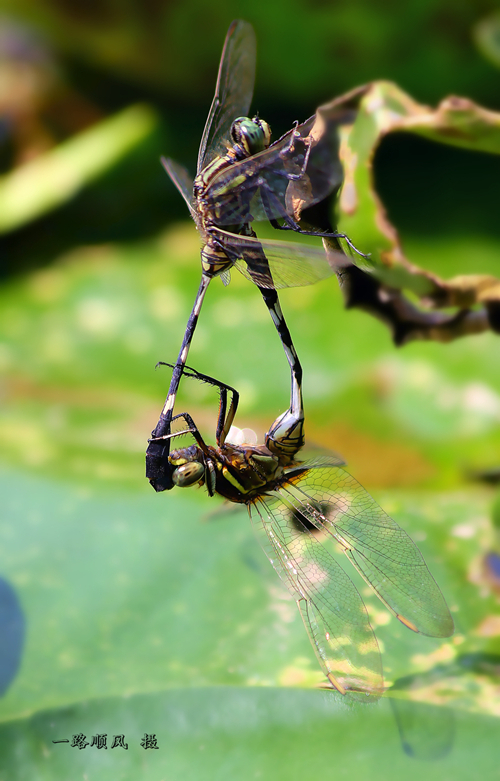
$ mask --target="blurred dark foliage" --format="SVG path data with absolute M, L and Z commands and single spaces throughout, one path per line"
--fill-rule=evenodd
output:
M 425 4 L 417 0 L 401 4 L 384 0 L 328 3 L 322 2 L 229 3 L 177 2 L 80 3 L 72 0 L 2 0 L 0 26 L 0 171 L 7 172 L 12 166 L 32 158 L 105 117 L 135 102 L 148 102 L 160 113 L 163 123 L 161 132 L 57 211 L 1 238 L 0 267 L 3 276 L 47 263 L 56 253 L 76 244 L 136 239 L 158 231 L 169 221 L 189 216 L 159 165 L 160 153 L 170 154 L 193 170 L 199 141 L 213 92 L 221 47 L 228 24 L 235 17 L 245 18 L 255 26 L 258 44 L 258 63 L 254 108 L 269 121 L 277 136 L 313 113 L 317 105 L 364 82 L 381 78 L 393 80 L 418 100 L 434 104 L 449 93 L 465 95 L 490 108 L 500 108 L 497 69 L 481 54 L 474 41 L 473 28 L 497 7 L 494 0 L 482 0 L 458 5 L 450 0 Z M 394 222 L 405 233 L 441 233 L 458 228 L 496 234 L 500 231 L 494 197 L 500 172 L 500 160 L 443 147 L 409 136 L 391 135 L 382 145 L 376 157 L 376 184 Z

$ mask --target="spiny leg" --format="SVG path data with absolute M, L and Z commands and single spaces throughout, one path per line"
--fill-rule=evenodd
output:
M 260 195 L 270 223 L 275 230 L 291 230 L 302 235 L 334 239 L 343 239 L 353 252 L 366 259 L 370 257 L 356 248 L 347 235 L 333 230 L 332 226 L 326 231 L 315 230 L 311 231 L 303 229 L 298 223 L 284 208 L 274 192 L 263 177 L 259 182 Z M 276 169 L 275 175 L 284 177 L 291 182 L 307 179 L 307 169 L 312 148 L 311 142 L 307 143 L 295 129 L 291 134 L 288 152 L 293 152 L 295 144 L 302 142 L 307 148 L 300 170 L 296 173 Z M 280 212 L 284 224 L 279 223 L 272 215 Z M 297 121 L 295 127 L 299 126 Z
M 268 213 L 268 218 L 271 225 L 275 230 L 289 231 L 293 231 L 302 235 L 322 238 L 343 239 L 356 254 L 365 259 L 371 257 L 359 251 L 346 234 L 340 233 L 331 229 L 326 231 L 316 230 L 306 230 L 300 227 L 297 221 L 284 210 L 279 200 L 270 188 L 263 183 L 260 188 L 261 197 L 264 207 Z M 280 224 L 277 219 L 270 216 L 277 211 L 282 212 L 281 216 L 284 224 Z
M 291 371 L 291 395 L 290 408 L 275 420 L 265 437 L 266 446 L 275 454 L 292 460 L 304 443 L 304 416 L 302 396 L 302 368 L 293 344 L 290 333 L 283 315 L 276 290 L 258 287 L 261 293 L 280 337 Z
M 158 437 L 152 437 L 149 442 L 167 441 L 188 434 L 192 434 L 202 450 L 206 451 L 206 445 L 202 439 L 198 429 L 188 412 L 184 412 L 172 417 L 170 423 L 181 418 L 184 420 L 188 427 L 187 429 L 181 431 L 171 432 Z M 167 365 L 171 366 L 173 365 L 169 364 Z
M 191 485 L 204 479 L 209 495 L 214 496 L 216 487 L 216 479 L 215 468 L 209 454 L 209 450 L 192 418 L 188 413 L 184 412 L 172 417 L 171 422 L 180 418 L 184 419 L 188 428 L 182 431 L 165 434 L 158 440 L 169 442 L 173 439 L 186 434 L 191 434 L 194 438 L 203 455 L 192 460 L 187 459 L 181 450 L 168 456 L 169 477 L 172 484 L 183 487 Z M 150 443 L 157 441 L 153 439 Z
M 195 369 L 184 365 L 183 376 L 193 378 L 211 385 L 219 389 L 220 399 L 218 419 L 216 434 L 217 445 L 221 447 L 225 442 L 227 435 L 235 417 L 239 402 L 239 393 L 232 387 L 214 378 L 199 372 Z M 172 364 L 165 362 L 160 362 L 156 365 L 163 365 L 172 368 L 176 368 Z M 230 393 L 231 399 L 228 410 L 227 403 L 227 393 Z M 188 413 L 182 413 L 183 416 Z M 162 437 L 165 439 L 169 437 Z M 175 416 L 180 417 L 181 415 Z
M 157 424 L 154 430 L 146 452 L 146 474 L 156 491 L 170 490 L 173 486 L 171 475 L 172 470 L 168 462 L 170 439 L 164 435 L 170 433 L 170 429 L 175 401 L 181 377 L 183 372 L 205 294 L 212 277 L 203 273 L 195 302 L 187 324 L 180 352 L 173 371 L 168 394 Z
M 301 228 L 297 222 L 287 215 L 282 216 L 285 224 L 281 225 L 274 219 L 268 220 L 274 229 L 286 231 L 293 231 L 302 235 L 321 238 L 343 239 L 354 252 L 361 257 L 368 259 L 371 255 L 360 252 L 346 234 L 333 231 L 331 232 L 327 232 L 309 231 Z

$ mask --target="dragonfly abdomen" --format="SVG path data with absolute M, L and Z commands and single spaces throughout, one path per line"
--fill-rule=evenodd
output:
M 201 263 L 203 272 L 206 276 L 213 277 L 219 275 L 233 266 L 234 262 L 221 247 L 211 242 L 207 242 L 201 249 Z

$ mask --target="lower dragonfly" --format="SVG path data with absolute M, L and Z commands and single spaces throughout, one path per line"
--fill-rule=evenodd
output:
M 230 444 L 228 435 L 238 407 L 239 395 L 236 389 L 186 366 L 185 375 L 219 388 L 220 402 L 216 433 L 216 447 L 206 444 L 190 415 L 183 412 L 172 419 L 183 419 L 187 428 L 162 437 L 169 440 L 190 433 L 197 444 L 171 451 L 169 458 L 173 484 L 181 488 L 204 484 L 210 496 L 219 495 L 232 502 L 246 505 L 265 553 L 279 576 L 295 598 L 315 653 L 331 687 L 341 693 L 381 695 L 384 689 L 381 655 L 365 605 L 355 585 L 319 539 L 327 532 L 389 611 L 405 626 L 415 632 L 434 637 L 449 637 L 453 632 L 453 621 L 443 596 L 416 545 L 401 527 L 387 515 L 360 484 L 341 468 L 344 462 L 333 454 L 301 462 L 296 458 L 299 447 L 293 452 L 285 430 L 282 439 L 266 433 L 264 445 Z

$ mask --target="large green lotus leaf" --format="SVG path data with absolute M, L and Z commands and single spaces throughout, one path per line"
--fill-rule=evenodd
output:
M 188 493 L 168 496 L 77 487 L 14 473 L 3 473 L 1 488 L 3 500 L 0 569 L 17 593 L 26 619 L 26 645 L 19 672 L 1 704 L 0 749 L 4 779 L 110 778 L 208 778 L 299 778 L 308 773 L 326 772 L 334 764 L 336 777 L 355 778 L 419 778 L 423 767 L 431 778 L 468 778 L 472 769 L 486 779 L 495 778 L 494 747 L 498 725 L 494 671 L 500 650 L 485 629 L 495 614 L 495 601 L 477 563 L 491 541 L 486 524 L 477 517 L 482 497 L 438 496 L 382 502 L 418 541 L 451 605 L 459 635 L 442 642 L 414 635 L 389 616 L 376 599 L 367 602 L 381 644 L 387 680 L 397 678 L 391 708 L 383 701 L 369 705 L 354 703 L 336 693 L 260 687 L 313 685 L 322 678 L 295 607 L 254 541 L 246 512 L 206 518 L 207 501 Z M 74 735 L 108 735 L 107 749 L 70 747 Z M 141 748 L 143 734 L 156 735 L 158 750 Z M 123 734 L 129 749 L 111 748 L 113 736 Z
M 235 685 L 314 685 L 322 680 L 294 602 L 276 576 L 255 541 L 246 511 L 224 512 L 216 499 L 211 508 L 205 495 L 189 491 L 163 495 L 77 487 L 14 473 L 3 473 L 1 489 L 3 499 L 0 568 L 3 577 L 15 589 L 26 620 L 26 644 L 19 674 L 1 703 L 0 718 L 4 720 L 89 699 L 157 691 L 178 686 Z M 489 525 L 477 515 L 482 497 L 429 496 L 417 499 L 378 497 L 386 508 L 417 541 L 451 607 L 456 623 L 456 636 L 442 641 L 413 634 L 390 616 L 342 557 L 341 561 L 364 596 L 381 645 L 388 684 L 398 682 L 395 696 L 493 713 L 491 670 L 484 655 L 500 653 L 494 618 L 496 600 L 482 562 L 495 543 Z M 216 517 L 206 517 L 207 509 L 216 509 Z M 413 675 L 411 685 L 400 681 Z
M 118 781 L 155 780 L 219 781 L 260 778 L 271 781 L 294 781 L 304 778 L 366 779 L 390 781 L 401 778 L 417 781 L 424 775 L 431 781 L 467 781 L 472 775 L 490 781 L 498 777 L 495 749 L 499 719 L 467 713 L 451 713 L 444 708 L 415 706 L 400 722 L 400 734 L 388 703 L 351 708 L 336 695 L 305 691 L 208 687 L 200 689 L 183 689 L 131 697 L 96 700 L 43 712 L 0 727 L 0 749 L 2 756 L 2 777 L 11 781 L 80 778 L 96 781 L 112 778 Z M 92 736 L 107 734 L 107 749 L 91 746 Z M 141 745 L 145 734 L 156 737 L 158 749 L 144 749 Z M 74 735 L 84 736 L 85 749 L 70 747 Z M 122 735 L 128 748 L 112 747 L 114 735 Z M 51 741 L 66 739 L 70 742 L 55 744 Z
M 442 642 L 415 635 L 394 621 L 358 580 L 381 644 L 387 683 L 393 683 L 394 713 L 384 710 L 389 739 L 364 715 L 388 707 L 360 708 L 347 739 L 334 740 L 344 729 L 328 722 L 311 760 L 310 746 L 316 739 L 315 703 L 337 703 L 333 693 L 254 690 L 254 686 L 313 686 L 322 678 L 297 610 L 254 540 L 246 512 L 206 516 L 221 504 L 194 490 L 155 496 L 144 480 L 144 441 L 155 422 L 169 374 L 153 371 L 155 358 L 175 356 L 200 268 L 193 226 L 180 226 L 149 245 L 84 249 L 64 258 L 52 268 L 9 283 L 2 291 L 2 356 L 6 397 L 1 427 L 3 456 L 19 469 L 3 473 L 0 574 L 14 590 L 26 619 L 26 639 L 18 673 L 2 700 L 8 777 L 43 778 L 43 762 L 81 762 L 80 767 L 47 765 L 47 778 L 136 772 L 129 752 L 123 768 L 108 765 L 119 750 L 75 749 L 47 741 L 77 734 L 125 733 L 137 747 L 141 769 L 156 760 L 137 743 L 145 732 L 169 736 L 170 768 L 202 777 L 190 736 L 213 751 L 212 765 L 223 779 L 224 748 L 235 753 L 227 772 L 242 774 L 257 755 L 279 774 L 295 756 L 297 765 L 338 766 L 354 777 L 357 756 L 378 767 L 378 745 L 396 762 L 409 762 L 402 748 L 424 758 L 448 752 L 453 769 L 460 767 L 476 729 L 487 778 L 489 719 L 495 715 L 495 673 L 499 651 L 494 587 L 485 564 L 487 554 L 498 548 L 488 518 L 488 494 L 466 487 L 458 493 L 374 494 L 379 502 L 418 542 L 453 611 L 458 636 Z M 387 429 L 393 438 L 392 475 L 406 472 L 409 485 L 417 481 L 409 453 L 427 452 L 428 463 L 446 465 L 436 482 L 449 480 L 451 459 L 475 446 L 480 457 L 495 453 L 495 433 L 470 406 L 472 379 L 490 389 L 490 420 L 494 420 L 497 381 L 488 335 L 445 351 L 438 345 L 420 345 L 410 354 L 395 355 L 381 327 L 367 331 L 364 315 L 343 313 L 334 282 L 289 293 L 283 298 L 305 359 L 309 430 L 332 447 L 349 421 L 345 443 L 356 452 L 369 441 L 370 477 L 388 458 Z M 193 365 L 225 378 L 243 391 L 240 420 L 266 427 L 286 402 L 288 382 L 278 344 L 271 348 L 272 326 L 254 287 L 235 275 L 230 289 L 213 284 L 193 347 Z M 186 381 L 180 398 L 211 440 L 216 410 L 216 396 Z M 208 709 L 216 686 L 235 687 L 233 743 Z M 141 709 L 155 714 L 154 699 L 190 688 L 165 708 L 151 727 L 142 725 Z M 439 399 L 458 387 L 468 389 L 447 424 Z M 297 695 L 300 699 L 297 733 L 311 736 L 302 745 L 286 727 Z M 31 725 L 45 713 L 58 732 L 38 740 Z M 244 719 L 249 710 L 258 714 L 263 729 L 247 734 Z M 432 426 L 419 433 L 415 418 L 426 421 L 426 410 L 442 428 L 438 436 Z M 106 717 L 110 706 L 122 712 L 123 696 L 130 717 Z M 187 738 L 178 737 L 169 719 L 187 725 Z M 95 708 L 95 718 L 81 719 L 79 709 Z M 328 707 L 352 714 L 345 701 Z M 201 733 L 188 714 L 200 712 Z M 456 431 L 453 419 L 463 420 L 464 432 Z M 431 377 L 435 393 L 423 393 Z M 169 769 L 148 771 L 168 778 Z M 458 731 L 450 728 L 450 709 Z

